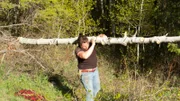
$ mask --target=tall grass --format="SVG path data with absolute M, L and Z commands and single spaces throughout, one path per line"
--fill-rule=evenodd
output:
M 49 101 L 83 101 L 85 97 L 85 92 L 77 76 L 77 63 L 76 59 L 74 55 L 74 50 L 75 46 L 40 46 L 36 47 L 25 47 L 33 50 L 42 50 L 40 51 L 28 51 L 37 59 L 35 60 L 31 57 L 26 55 L 18 57 L 19 55 L 12 55 L 7 58 L 3 64 L 0 65 L 0 100 L 5 101 L 25 101 L 25 99 L 21 97 L 14 96 L 14 93 L 22 89 L 30 89 L 35 91 L 36 93 L 41 94 Z M 98 66 L 100 75 L 101 83 L 101 89 L 97 96 L 96 101 L 123 101 L 121 100 L 130 101 L 136 101 L 134 100 L 143 101 L 162 101 L 166 100 L 170 101 L 179 100 L 180 96 L 179 85 L 177 84 L 179 80 L 177 76 L 173 76 L 171 81 L 168 79 L 162 80 L 163 72 L 159 70 L 150 70 L 145 73 L 141 73 L 137 70 L 133 69 L 132 65 L 128 65 L 128 61 L 123 71 L 117 72 L 116 68 L 120 65 L 120 59 L 114 60 L 110 54 L 105 54 L 109 57 L 105 57 L 104 55 L 99 53 L 98 56 Z M 42 68 L 37 62 L 38 61 L 42 65 L 46 68 Z M 12 59 L 14 59 L 13 65 L 10 64 Z M 102 53 L 102 50 L 97 51 Z M 50 77 L 53 82 L 50 82 Z M 8 54 L 5 55 L 8 56 Z

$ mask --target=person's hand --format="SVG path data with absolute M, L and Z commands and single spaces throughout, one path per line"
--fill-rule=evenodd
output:
M 91 40 L 92 45 L 95 45 L 96 41 L 96 38 L 94 36 Z
M 98 37 L 105 38 L 106 38 L 108 37 L 104 34 L 99 34 Z
M 98 37 L 100 38 L 102 46 L 103 45 L 105 45 L 105 40 L 109 39 L 108 38 L 105 34 L 99 34 Z

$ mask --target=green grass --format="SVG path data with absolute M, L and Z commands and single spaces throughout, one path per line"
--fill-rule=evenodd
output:
M 0 100 L 3 101 L 25 101 L 25 99 L 21 97 L 18 97 L 14 95 L 15 93 L 16 92 L 22 89 L 29 89 L 33 90 L 38 94 L 44 95 L 47 100 L 48 101 L 65 101 L 70 99 L 63 96 L 61 91 L 56 88 L 49 82 L 48 81 L 48 77 L 42 74 L 38 74 L 33 76 L 31 76 L 28 74 L 23 73 L 21 74 L 13 74 L 13 73 L 7 76 L 4 76 L 6 75 L 1 72 L 3 71 L 2 68 L 4 66 L 1 66 L 1 70 L 0 85 Z
M 75 57 L 73 54 L 74 47 L 64 46 L 49 46 L 45 47 L 34 47 L 38 50 L 47 50 L 45 51 L 30 53 L 38 59 L 35 61 L 31 57 L 24 55 L 15 53 L 15 55 L 5 54 L 9 58 L 5 60 L 4 64 L 0 64 L 0 101 L 26 101 L 24 98 L 15 96 L 14 93 L 22 89 L 29 89 L 33 90 L 37 93 L 43 95 L 49 101 L 83 101 L 85 97 L 85 92 L 82 85 L 77 77 L 77 62 Z M 125 100 L 130 101 L 128 100 L 149 101 L 165 101 L 163 100 L 169 101 L 180 100 L 179 81 L 178 77 L 173 76 L 168 80 L 163 80 L 161 77 L 164 75 L 162 71 L 158 70 L 152 70 L 146 73 L 137 73 L 135 78 L 134 72 L 139 72 L 131 68 L 133 67 L 128 67 L 128 63 L 124 71 L 117 74 L 116 69 L 115 71 L 115 66 L 118 66 L 119 60 L 104 58 L 100 53 L 98 56 L 98 64 L 101 82 L 101 89 L 97 96 L 96 101 L 120 101 Z M 53 76 L 59 80 L 57 86 L 53 86 L 49 81 L 49 78 Z M 37 64 L 37 60 L 46 67 L 46 70 Z

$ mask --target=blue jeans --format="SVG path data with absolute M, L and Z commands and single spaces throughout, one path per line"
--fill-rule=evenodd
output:
M 100 82 L 98 68 L 95 68 L 97 69 L 93 72 L 82 72 L 81 77 L 81 81 L 86 91 L 86 101 L 94 101 L 94 97 L 95 98 L 97 94 L 100 89 Z

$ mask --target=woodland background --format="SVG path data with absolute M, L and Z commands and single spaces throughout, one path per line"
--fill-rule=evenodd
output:
M 127 31 L 127 36 L 133 36 L 133 35 L 145 37 L 162 36 L 168 34 L 168 36 L 180 36 L 180 0 L 0 0 L 0 66 L 0 100 L 7 101 L 26 101 L 21 97 L 14 96 L 14 93 L 22 89 L 31 89 L 45 96 L 48 101 L 79 101 L 84 100 L 85 92 L 77 77 L 77 62 L 74 53 L 75 45 L 31 45 L 19 44 L 17 39 L 18 37 L 39 38 L 65 38 L 76 37 L 81 33 L 91 36 L 103 33 L 110 37 L 124 37 L 123 33 Z M 97 44 L 96 49 L 98 53 L 98 63 L 100 74 L 102 88 L 96 100 L 101 101 L 141 100 L 154 101 L 167 100 L 180 100 L 180 93 L 179 88 L 180 78 L 180 66 L 179 57 L 180 51 L 178 48 L 180 43 L 164 43 L 158 44 L 154 43 L 146 44 L 130 44 L 126 46 L 118 45 L 105 45 Z

